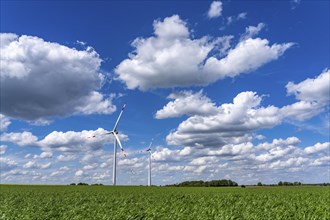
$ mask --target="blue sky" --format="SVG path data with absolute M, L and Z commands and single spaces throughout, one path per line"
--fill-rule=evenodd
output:
M 200 1 L 162 2 L 60 1 L 1 1 L 1 183 L 67 184 L 73 182 L 80 182 L 112 184 L 112 163 L 113 137 L 101 134 L 112 129 L 123 104 L 128 102 L 118 127 L 119 135 L 127 154 L 126 158 L 118 152 L 117 183 L 123 185 L 147 185 L 147 153 L 142 152 L 153 138 L 152 152 L 153 161 L 152 174 L 153 184 L 160 185 L 176 183 L 187 180 L 207 180 L 229 178 L 241 184 L 274 183 L 281 181 L 298 181 L 308 183 L 329 182 L 330 149 L 329 124 L 330 77 L 329 64 L 329 1 Z M 94 135 L 101 135 L 92 139 L 87 138 Z

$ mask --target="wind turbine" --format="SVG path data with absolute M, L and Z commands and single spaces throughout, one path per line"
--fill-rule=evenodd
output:
M 109 132 L 105 133 L 105 135 L 110 134 L 114 135 L 114 142 L 113 163 L 113 186 L 117 185 L 116 184 L 116 165 L 117 147 L 117 143 L 118 143 L 124 156 L 126 157 L 126 155 L 123 148 L 119 138 L 118 135 L 117 127 L 120 119 L 124 111 L 126 104 L 127 103 L 125 103 L 122 108 L 121 113 L 120 111 L 119 117 L 118 117 L 113 129 Z M 93 138 L 97 137 L 94 134 Z
M 148 180 L 148 186 L 151 186 L 151 157 L 152 153 L 151 151 L 151 147 L 153 140 L 152 140 L 149 145 L 148 149 L 144 151 L 150 152 L 149 153 L 149 165 Z
M 125 157 L 126 157 L 126 155 L 122 146 L 119 138 L 117 134 L 118 134 L 117 128 L 118 124 L 126 105 L 126 103 L 125 103 L 122 108 L 122 110 L 119 115 L 119 117 L 118 117 L 114 127 L 112 131 L 111 131 L 106 134 L 113 134 L 115 138 L 114 139 L 114 143 L 113 164 L 113 184 L 115 187 L 116 183 L 116 161 L 117 147 L 117 143 L 118 143 L 121 149 L 121 150 Z

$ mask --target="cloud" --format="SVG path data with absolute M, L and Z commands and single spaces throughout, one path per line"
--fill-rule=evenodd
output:
M 160 119 L 176 117 L 179 117 L 183 115 L 202 115 L 216 113 L 217 109 L 214 103 L 207 97 L 202 94 L 202 90 L 198 91 L 200 92 L 194 93 L 191 91 L 183 91 L 171 94 L 166 98 L 175 100 L 170 102 L 160 110 L 156 111 L 155 118 Z
M 330 99 L 330 92 L 329 88 L 330 76 L 330 69 L 325 69 L 322 73 L 314 78 L 313 79 L 309 78 L 297 84 L 290 82 L 286 85 L 288 95 L 293 95 L 299 100 L 308 102 L 312 102 L 327 103 Z
M 273 139 L 273 141 L 271 143 L 267 142 L 262 143 L 257 146 L 257 148 L 264 150 L 270 150 L 276 146 L 287 146 L 292 145 L 297 146 L 301 141 L 296 137 L 289 137 L 286 139 Z
M 30 132 L 24 131 L 25 132 L 17 133 L 13 132 L 9 133 L 3 133 L 1 136 L 1 140 L 4 142 L 11 142 L 16 144 L 20 146 L 33 146 L 36 142 L 39 139 Z
M 330 156 L 323 156 L 323 157 L 315 159 L 310 165 L 313 166 L 322 166 L 329 167 L 330 163 L 329 164 L 330 158 Z
M 329 157 L 327 153 L 330 142 L 318 143 L 310 147 L 304 148 L 300 146 L 301 142 L 297 137 L 289 137 L 285 139 L 274 139 L 270 142 L 264 142 L 257 145 L 250 142 L 238 144 L 229 144 L 222 147 L 215 148 L 211 147 L 195 148 L 191 148 L 188 154 L 182 155 L 183 149 L 188 147 L 176 147 L 175 149 L 165 148 L 159 148 L 153 153 L 156 155 L 163 155 L 162 159 L 154 160 L 153 168 L 164 175 L 172 176 L 174 170 L 181 181 L 185 181 L 185 176 L 195 179 L 202 175 L 201 178 L 206 179 L 213 176 L 226 176 L 229 172 L 233 180 L 237 179 L 241 182 L 245 180 L 254 184 L 259 181 L 252 177 L 257 177 L 271 183 L 275 183 L 284 179 L 288 181 L 295 178 L 291 176 L 304 175 L 306 178 L 307 172 L 315 172 L 317 169 L 322 175 L 327 174 L 328 170 L 323 168 L 329 165 Z M 309 153 L 313 147 L 312 153 Z M 316 149 L 317 153 L 313 151 Z
M 5 154 L 7 147 L 7 145 L 0 145 L 0 155 L 1 155 Z
M 134 52 L 128 56 L 131 57 L 123 61 L 116 67 L 115 71 L 117 75 L 117 79 L 123 81 L 129 89 L 133 89 L 137 88 L 145 90 L 158 87 L 163 88 L 177 86 L 188 86 L 196 83 L 198 75 L 200 75 L 198 70 L 200 65 L 206 57 L 213 47 L 212 42 L 208 42 L 206 37 L 193 40 L 189 38 L 189 31 L 185 22 L 180 19 L 178 15 L 174 15 L 163 20 L 165 21 L 154 21 L 154 29 L 155 37 L 145 38 L 138 38 L 133 41 L 132 46 L 136 48 Z M 160 34 L 160 30 L 168 30 L 162 27 L 170 27 L 169 30 L 174 30 Z M 189 54 L 194 54 L 194 56 L 186 56 Z
M 53 176 L 59 176 L 64 174 L 69 170 L 71 169 L 66 166 L 64 166 L 59 169 L 55 171 L 50 174 L 51 178 Z
M 311 146 L 305 148 L 304 151 L 305 152 L 308 154 L 313 154 L 321 152 L 329 152 L 330 148 L 330 142 L 326 142 L 324 143 L 316 143 L 315 145 Z
M 242 39 L 246 39 L 251 38 L 257 36 L 260 31 L 266 26 L 264 23 L 260 23 L 256 26 L 252 26 L 246 27 L 245 34 L 243 34 Z
M 237 18 L 238 20 L 242 19 L 246 19 L 247 15 L 247 12 L 243 12 L 239 14 L 238 14 Z
M 133 158 L 130 158 L 132 159 L 127 158 L 119 160 L 118 163 L 119 166 L 123 166 L 127 169 L 128 167 L 135 168 L 140 168 L 145 166 L 145 163 L 146 159 L 142 157 L 137 158 L 137 157 Z
M 51 158 L 53 154 L 51 153 L 53 152 L 43 152 L 40 154 L 40 158 Z
M 207 59 L 204 68 L 205 74 L 210 82 L 227 77 L 234 77 L 242 73 L 245 73 L 253 71 L 257 69 L 263 65 L 273 60 L 277 59 L 288 49 L 294 44 L 292 43 L 278 44 L 274 44 L 271 46 L 269 46 L 269 41 L 266 39 L 255 38 L 257 39 L 248 38 L 238 43 L 235 48 L 229 50 L 228 55 L 220 60 L 215 57 L 211 57 Z
M 1 105 L 1 113 L 10 117 L 38 123 L 46 123 L 50 121 L 52 117 L 57 116 L 61 117 L 76 114 L 111 114 L 117 109 L 113 106 L 111 97 L 104 95 L 97 91 L 100 89 L 104 80 L 104 74 L 101 74 L 100 67 L 102 61 L 96 51 L 90 47 L 80 51 L 74 48 L 70 48 L 56 43 L 48 42 L 40 38 L 32 36 L 2 33 L 0 36 L 1 44 L 1 101 L 7 105 Z
M 37 163 L 36 161 L 28 161 L 27 163 L 23 165 L 23 168 L 30 169 L 46 169 L 50 168 L 51 164 L 51 162 L 44 164 Z
M 177 14 L 164 19 L 163 21 L 154 21 L 154 36 L 147 38 L 138 38 L 133 41 L 132 46 L 136 49 L 129 56 L 129 58 L 122 61 L 115 69 L 116 79 L 125 83 L 128 89 L 136 89 L 145 90 L 157 88 L 184 87 L 195 85 L 206 85 L 226 77 L 234 77 L 242 73 L 250 72 L 273 60 L 278 59 L 293 43 L 276 44 L 270 45 L 268 40 L 258 38 L 254 39 L 250 38 L 242 40 L 233 48 L 229 48 L 232 36 L 226 36 L 215 38 L 205 36 L 198 39 L 192 39 L 186 23 Z M 227 54 L 228 50 L 228 56 L 221 58 L 217 58 Z
M 79 170 L 75 172 L 75 176 L 80 177 L 84 175 L 84 171 L 83 170 Z
M 206 156 L 208 157 L 199 157 L 194 159 L 189 163 L 192 165 L 204 165 L 208 164 L 217 163 L 219 159 L 217 157 L 213 156 L 209 157 L 211 156 Z
M 258 140 L 262 140 L 266 138 L 265 136 L 261 135 L 257 135 L 254 137 Z
M 95 170 L 93 169 L 97 168 L 98 164 L 96 163 L 92 164 L 89 164 L 84 166 L 83 169 L 84 170 Z
M 301 1 L 302 0 L 292 0 L 290 1 L 291 7 L 291 9 L 294 10 L 295 9 L 300 5 Z
M 246 19 L 247 17 L 247 12 L 243 12 L 241 13 L 240 13 L 236 16 L 231 16 L 227 17 L 227 25 L 233 24 L 232 23 L 237 21 Z
M 7 158 L 1 156 L 0 159 L 0 164 L 1 170 L 2 172 L 11 170 L 17 167 L 18 163 L 15 161 L 11 159 Z
M 299 121 L 303 121 L 312 117 L 324 111 L 324 108 L 329 105 L 330 95 L 330 84 L 329 86 L 330 78 L 330 69 L 325 69 L 321 74 L 312 79 L 309 78 L 297 84 L 290 82 L 286 85 L 287 93 L 289 95 L 293 95 L 300 101 L 287 106 L 286 106 L 281 109 L 282 113 L 286 118 L 290 119 L 294 119 Z
M 244 142 L 246 143 L 234 144 L 228 144 L 219 149 L 210 149 L 206 150 L 204 154 L 211 156 L 230 156 L 243 155 L 251 151 L 253 147 L 253 144 L 249 142 Z
M 190 117 L 180 123 L 176 130 L 172 131 L 166 138 L 167 144 L 172 145 L 199 147 L 219 147 L 230 144 L 239 144 L 253 139 L 253 132 L 262 129 L 275 127 L 285 121 L 304 121 L 313 117 L 319 114 L 325 110 L 325 103 L 328 99 L 323 97 L 322 93 L 316 89 L 316 93 L 320 92 L 320 101 L 315 101 L 309 97 L 313 97 L 313 93 L 304 96 L 304 100 L 312 100 L 310 101 L 300 101 L 281 107 L 271 106 L 261 106 L 262 98 L 256 92 L 248 91 L 239 93 L 234 99 L 232 103 L 225 103 L 219 106 L 212 102 L 207 97 L 203 96 L 201 91 L 197 93 L 187 92 L 183 92 L 178 96 L 174 96 L 174 100 L 165 105 L 163 109 L 157 111 L 156 117 L 161 118 L 180 116 L 186 114 Z M 192 111 L 189 109 L 196 109 L 196 101 L 203 110 Z M 306 80 L 297 85 L 303 90 Z M 323 90 L 329 90 L 330 85 L 328 83 Z M 207 109 L 202 107 L 207 105 Z M 183 107 L 180 102 L 184 103 Z M 317 78 L 321 78 L 322 74 Z
M 220 1 L 213 1 L 210 6 L 210 8 L 208 12 L 208 17 L 211 18 L 215 18 L 221 16 L 222 10 L 222 2 Z
M 77 157 L 73 155 L 65 155 L 67 156 L 60 154 L 62 155 L 57 156 L 57 160 L 61 162 L 73 161 L 73 160 L 77 159 Z
M 0 131 L 5 131 L 11 123 L 11 120 L 10 122 L 9 118 L 2 114 L 0 114 Z
M 46 151 L 46 152 L 56 150 L 54 151 L 67 152 L 82 152 L 92 150 L 97 150 L 101 148 L 105 145 L 113 142 L 113 135 L 103 135 L 108 132 L 102 128 L 98 128 L 97 130 L 84 130 L 79 132 L 71 131 L 64 132 L 58 131 L 54 131 L 49 134 L 40 140 L 30 132 L 25 131 L 21 133 L 5 133 L 1 135 L 1 140 L 5 142 L 11 142 L 23 147 L 27 146 L 31 146 L 40 148 Z M 128 136 L 124 134 L 119 133 L 119 138 L 123 141 L 128 140 Z M 96 138 L 89 138 L 89 137 L 95 136 L 96 134 Z M 58 157 L 59 160 L 64 159 Z
M 312 102 L 300 101 L 289 105 L 285 106 L 281 108 L 281 113 L 286 119 L 290 121 L 291 120 L 303 121 L 317 115 L 325 110 L 323 109 L 324 105 L 317 102 Z
M 216 114 L 204 115 L 195 115 L 190 117 L 179 125 L 176 131 L 171 132 L 166 138 L 168 144 L 173 145 L 196 146 L 213 146 L 211 145 L 219 146 L 232 143 L 232 144 L 247 141 L 250 137 L 246 135 L 251 133 L 251 132 L 261 128 L 267 128 L 272 127 L 281 122 L 280 121 L 279 108 L 272 106 L 264 107 L 260 107 L 261 99 L 255 92 L 248 91 L 240 93 L 233 99 L 233 103 L 226 103 L 219 106 Z
M 258 144 L 254 144 L 249 141 L 238 144 L 228 144 L 218 148 L 210 147 L 202 147 L 198 148 L 190 147 L 156 147 L 153 153 L 152 168 L 152 173 L 158 177 L 154 178 L 155 184 L 160 184 L 178 182 L 195 179 L 203 179 L 226 178 L 230 174 L 231 179 L 237 181 L 241 184 L 254 184 L 261 180 L 267 183 L 275 183 L 281 180 L 292 181 L 317 182 L 326 180 L 328 174 L 329 158 L 328 154 L 330 142 L 319 143 L 306 147 L 301 146 L 301 141 L 296 137 L 282 138 L 274 139 L 269 142 L 263 142 Z M 35 183 L 41 182 L 48 183 L 52 183 L 56 180 L 61 183 L 66 183 L 71 182 L 73 177 L 79 177 L 80 181 L 89 182 L 98 181 L 107 182 L 111 182 L 111 172 L 107 169 L 103 169 L 111 163 L 109 156 L 105 157 L 104 151 L 92 151 L 92 157 L 86 158 L 86 163 L 79 169 L 74 170 L 66 166 L 57 169 L 56 158 L 50 159 L 49 163 L 41 163 L 39 157 L 35 160 L 30 161 L 24 160 L 17 160 L 14 158 L 1 158 L 1 179 L 2 183 L 18 182 L 23 183 L 29 181 Z M 124 180 L 123 184 L 127 184 L 127 178 L 133 178 L 135 184 L 145 184 L 146 174 L 142 169 L 147 167 L 147 156 L 144 154 L 138 157 L 118 159 L 118 168 Z M 321 177 L 319 179 L 305 178 L 312 173 L 319 173 Z M 132 168 L 137 168 L 135 173 L 129 172 Z M 77 166 L 70 162 L 70 166 Z M 87 153 L 84 157 L 91 154 Z
M 166 148 L 158 148 L 157 151 L 153 152 L 152 154 L 152 158 L 156 161 L 179 161 L 180 159 L 180 150 L 169 150 L 171 149 L 164 147 Z

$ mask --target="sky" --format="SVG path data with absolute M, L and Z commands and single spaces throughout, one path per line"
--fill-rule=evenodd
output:
M 233 1 L 5 1 L 1 1 L 1 94 L 0 158 L 1 166 L 0 183 L 5 184 L 68 184 L 77 182 L 112 184 L 113 145 L 114 137 L 105 133 L 112 130 L 123 105 L 127 104 L 117 128 L 119 137 L 127 155 L 122 154 L 118 146 L 117 161 L 117 185 L 147 185 L 149 153 L 145 151 L 152 140 L 152 184 L 157 185 L 173 184 L 190 180 L 230 179 L 240 184 L 275 183 L 282 181 L 309 183 L 330 182 L 330 112 L 330 90 L 329 1 Z

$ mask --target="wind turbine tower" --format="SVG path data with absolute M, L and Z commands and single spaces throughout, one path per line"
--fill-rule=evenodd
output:
M 148 172 L 149 170 L 148 175 L 148 186 L 151 186 L 151 159 L 152 155 L 151 157 L 152 153 L 151 150 L 152 140 L 151 142 L 148 149 L 145 151 L 149 152 L 149 168 Z

